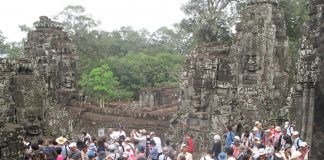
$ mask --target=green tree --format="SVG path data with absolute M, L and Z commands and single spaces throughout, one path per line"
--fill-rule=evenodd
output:
M 187 4 L 183 5 L 182 8 L 183 12 L 188 16 L 180 22 L 180 26 L 184 29 L 189 33 L 192 33 L 194 39 L 196 43 L 205 42 L 213 42 L 217 41 L 224 42 L 231 42 L 231 33 L 230 28 L 234 25 L 236 17 L 236 10 L 235 6 L 237 0 L 190 0 Z
M 23 47 L 22 42 L 6 42 L 6 38 L 0 30 L 0 52 L 1 56 L 7 57 L 10 58 L 20 58 L 23 53 Z
M 130 94 L 122 90 L 120 90 L 118 81 L 116 77 L 114 76 L 109 67 L 107 64 L 105 64 L 101 66 L 93 69 L 88 75 L 83 75 L 81 80 L 80 83 L 85 92 L 91 96 L 94 97 L 98 98 L 99 101 L 101 106 L 104 106 L 104 102 L 119 99 L 123 99 L 127 98 L 131 95 Z

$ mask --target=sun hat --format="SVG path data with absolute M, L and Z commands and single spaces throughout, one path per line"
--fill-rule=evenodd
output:
M 125 140 L 125 142 L 130 142 L 131 141 L 130 137 L 126 137 Z
M 56 142 L 59 144 L 64 144 L 67 140 L 67 139 L 61 136 L 57 138 L 56 137 Z
M 298 131 L 294 131 L 292 134 L 292 135 L 297 136 L 299 135 L 299 132 Z
M 263 148 L 261 148 L 257 151 L 259 151 L 259 155 L 265 155 L 266 154 L 266 150 Z
M 281 127 L 280 126 L 276 126 L 275 129 L 276 131 L 280 132 L 281 131 Z
M 183 143 L 181 146 L 181 149 L 186 147 L 187 148 L 188 147 L 187 144 Z
M 226 160 L 227 158 L 227 154 L 223 152 L 221 152 L 220 154 L 219 152 L 218 159 L 219 160 Z
M 301 142 L 300 147 L 306 147 L 307 145 L 307 143 L 305 142 Z
M 216 142 L 220 142 L 221 141 L 221 137 L 219 135 L 215 135 L 214 138 L 215 143 Z
M 92 158 L 96 157 L 96 153 L 94 151 L 90 150 L 88 152 L 88 158 Z
M 70 143 L 68 146 L 69 148 L 76 147 L 77 147 L 76 143 L 74 142 Z

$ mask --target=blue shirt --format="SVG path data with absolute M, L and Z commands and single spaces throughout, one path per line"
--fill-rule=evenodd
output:
M 226 143 L 225 147 L 228 148 L 230 148 L 235 136 L 236 135 L 232 132 L 227 132 L 226 137 Z
M 158 159 L 158 150 L 157 146 L 154 146 L 150 152 L 150 157 L 153 159 Z

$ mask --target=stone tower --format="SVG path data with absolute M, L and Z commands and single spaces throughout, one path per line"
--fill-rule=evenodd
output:
M 288 74 L 289 70 L 288 41 L 286 34 L 285 22 L 276 1 L 265 0 L 259 1 L 249 1 L 246 8 L 243 11 L 241 21 L 236 27 L 237 33 L 231 51 L 231 56 L 233 57 L 235 66 L 235 75 L 237 75 L 237 95 L 238 107 L 242 109 L 240 113 L 242 122 L 240 122 L 246 126 L 253 126 L 254 121 L 259 120 L 265 120 L 267 124 L 271 121 L 279 123 L 282 123 L 283 119 L 288 112 L 288 108 L 290 101 L 286 99 L 288 94 Z
M 77 60 L 76 49 L 74 45 L 66 32 L 62 31 L 63 28 L 61 24 L 52 20 L 45 16 L 41 16 L 39 21 L 34 23 L 34 27 L 37 29 L 28 33 L 27 37 L 27 41 L 24 46 L 24 51 L 27 59 L 31 59 L 34 64 L 36 64 L 36 72 L 45 78 L 51 102 L 55 101 L 61 104 L 66 105 L 70 105 L 74 102 L 72 101 L 77 99 L 78 95 L 78 90 L 77 83 L 78 79 L 77 70 Z
M 288 53 L 288 41 L 283 17 L 280 11 L 276 0 L 252 0 L 246 3 L 248 4 L 241 14 L 241 20 L 236 29 L 237 31 L 235 38 L 231 47 L 227 45 L 211 43 L 198 46 L 188 57 L 181 76 L 182 80 L 180 86 L 182 92 L 181 97 L 181 106 L 177 115 L 175 115 L 171 121 L 171 130 L 173 138 L 180 137 L 186 132 L 190 132 L 193 136 L 195 140 L 197 150 L 207 149 L 212 141 L 213 133 L 224 135 L 227 124 L 233 126 L 236 133 L 240 134 L 245 130 L 251 130 L 256 120 L 262 120 L 264 124 L 268 124 L 272 122 L 282 123 L 284 116 L 289 113 L 290 100 L 287 100 L 289 90 L 288 85 L 289 58 Z

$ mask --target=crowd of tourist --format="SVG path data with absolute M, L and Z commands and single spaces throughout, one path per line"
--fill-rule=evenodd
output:
M 193 137 L 189 134 L 185 134 L 182 142 L 179 148 L 170 144 L 171 141 L 167 139 L 162 142 L 155 132 L 148 132 L 144 129 L 140 130 L 133 130 L 127 136 L 122 125 L 118 125 L 117 130 L 112 132 L 109 136 L 97 139 L 85 132 L 75 141 L 70 141 L 63 137 L 59 137 L 54 140 L 50 139 L 43 140 L 39 139 L 37 143 L 26 143 L 25 159 L 28 160 L 193 160 L 194 146 Z M 308 156 L 309 152 L 307 143 L 302 141 L 299 135 L 298 131 L 294 131 L 293 127 L 287 121 L 283 127 L 272 125 L 267 129 L 263 128 L 261 123 L 257 121 L 252 131 L 246 131 L 241 135 L 237 135 L 232 131 L 232 127 L 228 126 L 226 135 L 223 143 L 221 136 L 217 135 L 213 137 L 214 141 L 212 147 L 204 153 L 197 153 L 197 155 L 203 155 L 199 160 L 290 160 L 309 160 Z

